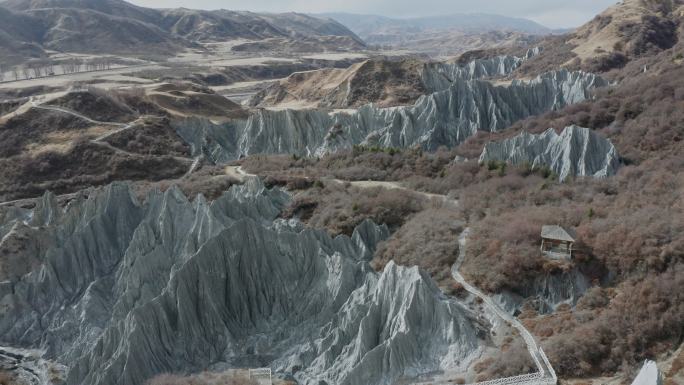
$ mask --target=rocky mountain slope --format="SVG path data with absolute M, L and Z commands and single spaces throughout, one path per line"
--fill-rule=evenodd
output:
M 364 48 L 364 43 L 356 35 L 337 22 L 294 13 L 282 14 L 260 14 L 245 12 L 219 11 L 215 12 L 183 9 L 171 9 L 161 10 L 139 7 L 120 0 L 6 0 L 0 4 L 5 17 L 32 18 L 33 22 L 24 25 L 30 32 L 30 36 L 0 27 L 5 32 L 6 46 L 17 45 L 24 41 L 52 50 L 72 52 L 120 54 L 160 54 L 169 55 L 189 47 L 196 47 L 195 41 L 222 41 L 240 38 L 258 40 L 270 38 L 324 40 L 331 36 L 347 39 L 347 47 Z M 14 47 L 13 53 L 17 55 L 22 52 Z
M 420 98 L 414 105 L 405 107 L 383 108 L 367 105 L 353 112 L 329 113 L 323 110 L 256 110 L 248 119 L 217 125 L 203 119 L 191 119 L 174 123 L 178 134 L 192 146 L 194 154 L 202 154 L 216 162 L 225 162 L 246 155 L 260 153 L 285 153 L 313 156 L 350 148 L 357 143 L 372 146 L 405 148 L 417 145 L 432 151 L 441 146 L 456 146 L 480 130 L 496 131 L 528 116 L 557 109 L 587 99 L 594 88 L 608 85 L 606 81 L 592 74 L 577 72 L 560 71 L 546 74 L 530 81 L 514 81 L 508 86 L 495 86 L 485 81 L 457 81 L 447 89 Z
M 4 343 L 46 347 L 48 357 L 69 365 L 68 384 L 106 385 L 123 383 L 137 385 L 160 372 L 196 371 L 219 361 L 238 366 L 271 366 L 280 374 L 293 376 L 301 384 L 389 384 L 402 377 L 468 364 L 479 350 L 481 327 L 465 307 L 443 295 L 424 272 L 391 264 L 378 274 L 367 265 L 377 242 L 387 237 L 387 229 L 367 222 L 356 229 L 352 237 L 332 238 L 324 232 L 303 228 L 300 223 L 275 220 L 290 197 L 280 190 L 266 190 L 256 178 L 241 187 L 235 187 L 211 204 L 200 196 L 191 202 L 175 188 L 149 194 L 144 203 L 137 202 L 126 185 L 116 184 L 91 192 L 87 198 L 77 197 L 64 210 L 57 205 L 54 196 L 47 193 L 34 210 L 13 210 L 2 215 L 3 240 L 11 236 L 17 223 L 40 229 L 22 240 L 28 245 L 41 238 L 46 246 L 37 254 L 44 266 L 18 280 L 0 283 L 0 332 Z
M 424 64 L 418 60 L 408 60 L 394 61 L 380 59 L 376 60 L 367 60 L 345 69 L 326 69 L 317 71 L 297 72 L 253 96 L 248 103 L 252 107 L 323 108 L 353 108 L 372 102 L 381 107 L 385 107 L 412 103 L 428 91 L 420 78 L 420 69 Z
M 682 21 L 684 17 L 684 3 L 680 0 L 624 0 L 609 8 L 575 31 L 564 35 L 548 37 L 537 43 L 546 49 L 539 61 L 522 67 L 520 73 L 525 76 L 535 75 L 553 68 L 583 69 L 592 72 L 608 72 L 613 70 L 615 76 L 619 76 L 622 68 L 631 62 L 639 62 L 638 67 L 642 70 L 663 61 L 653 61 L 654 56 L 675 46 L 682 35 Z M 672 56 L 679 56 L 676 52 Z
M 93 88 L 72 91 L 36 107 L 26 99 L 18 103 L 24 106 L 21 111 L 8 112 L 0 121 L 0 200 L 5 201 L 16 199 L 39 197 L 47 189 L 59 194 L 72 193 L 80 189 L 110 183 L 117 180 L 137 181 L 143 183 L 172 179 L 177 183 L 184 183 L 182 179 L 196 161 L 191 156 L 189 147 L 172 127 L 171 120 L 199 116 L 220 122 L 236 118 L 244 118 L 248 115 L 240 106 L 200 85 L 176 82 L 161 84 L 146 91 L 142 89 L 109 92 L 101 89 Z M 225 176 L 222 169 L 218 168 L 211 172 L 219 173 L 210 182 L 219 182 L 220 188 L 226 188 L 231 179 Z M 187 179 L 189 185 L 197 184 Z
M 33 58 L 45 55 L 44 51 L 39 45 L 33 42 L 39 41 L 42 32 L 34 26 L 41 24 L 39 20 L 27 15 L 18 15 L 6 9 L 0 7 L 0 55 L 2 64 L 12 64 L 23 61 L 26 58 Z
M 536 48 L 528 50 L 526 57 L 504 56 L 475 60 L 465 65 L 449 62 L 426 63 L 417 59 L 408 58 L 399 60 L 380 59 L 371 59 L 353 65 L 345 69 L 327 69 L 315 71 L 297 72 L 253 96 L 248 103 L 253 107 L 306 108 L 356 108 L 371 102 L 378 107 L 390 107 L 415 103 L 421 95 L 448 89 L 454 82 L 481 79 L 489 79 L 509 75 L 525 61 L 540 54 L 540 49 Z
M 615 148 L 611 142 L 589 129 L 576 126 L 568 126 L 559 134 L 552 128 L 542 134 L 536 135 L 524 132 L 513 138 L 498 142 L 491 142 L 486 145 L 480 157 L 480 162 L 484 163 L 493 160 L 516 164 L 528 164 L 533 168 L 546 167 L 553 171 L 558 177 L 561 182 L 570 177 L 586 176 L 604 178 L 614 175 L 619 167 L 620 159 Z
M 643 0 L 624 0 L 606 10 L 576 31 L 569 43 L 576 46 L 572 50 L 582 59 L 592 58 L 600 54 L 625 54 L 629 56 L 639 56 L 647 53 L 672 47 L 677 40 L 676 29 L 683 15 L 682 1 L 677 0 L 655 1 Z

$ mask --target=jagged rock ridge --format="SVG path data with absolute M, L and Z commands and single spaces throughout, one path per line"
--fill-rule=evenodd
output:
M 481 328 L 466 308 L 444 296 L 425 273 L 391 264 L 380 274 L 372 270 L 368 263 L 377 242 L 389 235 L 386 227 L 365 222 L 350 237 L 331 238 L 327 233 L 276 219 L 289 196 L 280 190 L 266 190 L 258 180 L 250 179 L 245 186 L 235 187 L 211 204 L 200 196 L 191 202 L 177 189 L 150 193 L 144 203 L 138 202 L 125 184 L 115 184 L 75 199 L 64 210 L 57 206 L 54 196 L 47 194 L 34 211 L 19 210 L 5 216 L 1 228 L 19 221 L 37 228 L 48 245 L 40 256 L 45 265 L 15 281 L 3 283 L 0 293 L 0 341 L 8 346 L 45 347 L 47 356 L 69 365 L 68 385 L 138 385 L 159 372 L 198 371 L 218 362 L 237 367 L 270 366 L 278 372 L 291 375 L 301 384 L 390 384 L 402 376 L 409 376 L 461 364 L 467 365 L 479 352 Z
M 253 107 L 306 108 L 356 108 L 372 102 L 378 107 L 393 107 L 414 104 L 420 96 L 447 89 L 455 82 L 508 76 L 527 60 L 536 56 L 541 52 L 540 48 L 529 49 L 525 57 L 503 56 L 475 60 L 465 65 L 447 62 L 426 63 L 416 59 L 406 59 L 398 61 L 389 59 L 369 59 L 343 69 L 325 69 L 313 71 L 296 72 L 251 97 L 248 104 Z
M 646 360 L 644 363 L 637 376 L 634 380 L 631 385 L 662 385 L 663 383 L 662 374 L 661 374 L 656 362 L 651 360 Z
M 542 51 L 542 47 L 537 47 L 528 50 L 524 57 L 520 57 L 507 55 L 490 58 L 473 60 L 466 65 L 460 65 L 456 63 L 439 62 L 426 64 L 422 69 L 421 74 L 422 79 L 427 88 L 434 92 L 446 90 L 453 84 L 460 81 L 466 81 L 509 76 L 526 61 L 539 55 Z
M 569 177 L 586 176 L 604 178 L 615 174 L 620 164 L 620 158 L 616 149 L 610 141 L 590 129 L 572 125 L 565 128 L 561 134 L 557 134 L 552 127 L 542 134 L 536 135 L 524 132 L 517 136 L 500 142 L 491 142 L 486 145 L 480 158 L 480 162 L 486 162 L 492 160 L 503 161 L 518 164 L 526 163 L 533 167 L 548 167 L 563 181 Z
M 441 146 L 456 146 L 479 130 L 498 131 L 521 119 L 585 100 L 594 88 L 608 85 L 604 79 L 589 73 L 562 70 L 545 74 L 529 81 L 514 81 L 508 86 L 497 86 L 485 81 L 458 81 L 445 90 L 421 97 L 414 105 L 405 107 L 378 108 L 371 104 L 352 112 L 329 113 L 322 110 L 256 110 L 248 119 L 217 125 L 205 119 L 191 119 L 174 122 L 177 133 L 192 146 L 194 154 L 203 154 L 215 162 L 223 162 L 258 153 L 288 153 L 306 156 L 320 155 L 351 147 L 357 144 L 404 148 L 418 145 L 428 150 L 434 150 Z

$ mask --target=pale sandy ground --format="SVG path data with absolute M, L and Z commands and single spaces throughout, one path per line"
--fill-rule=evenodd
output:
M 211 87 L 214 91 L 219 92 L 230 90 L 242 89 L 246 89 L 265 84 L 275 83 L 283 79 L 272 79 L 270 80 L 261 80 L 251 81 L 237 82 L 229 85 L 221 86 L 213 86 Z
M 9 119 L 16 116 L 20 115 L 28 111 L 34 105 L 32 100 L 29 100 L 17 109 L 14 111 L 0 117 L 0 124 L 4 123 Z M 62 96 L 66 95 L 67 91 L 61 91 L 59 92 L 47 93 L 40 96 L 40 103 L 46 103 Z
M 323 53 L 304 56 L 302 57 L 306 59 L 325 60 L 334 60 L 355 59 L 366 58 L 369 56 L 365 53 L 345 52 L 332 52 L 328 53 Z
M 458 200 L 452 198 L 446 195 L 428 193 L 424 192 L 417 191 L 404 186 L 398 182 L 374 181 L 358 181 L 348 182 L 336 179 L 333 181 L 340 183 L 349 183 L 353 186 L 363 188 L 368 188 L 379 187 L 387 189 L 395 189 L 407 191 L 419 194 L 429 199 L 438 201 L 454 205 L 458 205 Z
M 110 83 L 117 84 L 118 80 L 125 78 L 125 81 L 129 81 L 137 83 L 142 83 L 149 82 L 149 80 L 127 76 L 123 76 L 123 74 L 135 71 L 160 69 L 167 68 L 157 64 L 149 64 L 130 67 L 113 68 L 110 70 L 91 72 L 84 72 L 72 74 L 54 76 L 24 80 L 0 83 L 0 89 L 11 89 L 24 88 L 36 86 L 63 87 L 67 87 L 74 82 L 82 82 L 98 80 L 103 80 L 107 81 L 109 77 L 113 77 Z M 102 84 L 97 84 L 98 87 L 104 88 Z
M 209 87 L 217 93 L 239 104 L 246 104 L 249 99 L 258 92 L 283 79 L 273 79 L 271 80 L 263 80 L 239 82 L 224 86 L 215 86 Z

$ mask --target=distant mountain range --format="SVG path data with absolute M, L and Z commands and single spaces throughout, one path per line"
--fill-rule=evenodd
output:
M 497 15 L 477 13 L 469 14 L 456 14 L 417 18 L 398 19 L 375 15 L 354 14 L 346 13 L 325 13 L 315 15 L 331 18 L 343 24 L 369 43 L 376 35 L 416 33 L 439 30 L 457 30 L 463 32 L 477 33 L 495 31 L 516 32 L 542 35 L 551 33 L 552 30 L 531 20 Z
M 323 13 L 314 16 L 331 18 L 343 24 L 370 45 L 397 48 L 427 54 L 433 56 L 452 56 L 468 51 L 488 48 L 511 47 L 528 47 L 541 37 L 556 32 L 530 20 L 503 16 L 483 14 L 462 14 L 406 19 L 396 19 L 375 15 L 365 15 L 345 13 Z
M 331 18 L 343 24 L 369 44 L 404 49 L 434 55 L 453 55 L 471 50 L 509 46 L 527 46 L 540 36 L 556 32 L 531 20 L 488 14 L 456 14 L 418 18 L 398 19 L 375 15 L 340 13 L 323 13 L 314 16 Z
M 16 62 L 26 58 L 42 55 L 44 50 L 91 53 L 126 54 L 172 54 L 182 49 L 195 46 L 198 42 L 236 39 L 241 38 L 256 40 L 273 38 L 288 39 L 311 39 L 335 36 L 345 38 L 347 46 L 363 48 L 365 43 L 346 27 L 336 21 L 297 13 L 273 14 L 264 14 L 223 10 L 211 11 L 183 9 L 155 9 L 140 7 L 121 0 L 7 0 L 0 3 L 0 62 Z

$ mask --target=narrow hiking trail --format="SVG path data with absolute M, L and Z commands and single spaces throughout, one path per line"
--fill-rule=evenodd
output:
M 112 126 L 117 128 L 90 140 L 90 143 L 110 150 L 123 155 L 132 157 L 141 156 L 141 154 L 133 153 L 114 146 L 104 140 L 118 133 L 134 128 L 140 123 L 141 117 L 129 123 L 109 122 L 95 120 L 77 112 L 65 108 L 41 104 L 32 99 L 27 102 L 28 107 L 26 111 L 31 108 L 58 112 L 71 115 L 96 125 Z M 172 158 L 178 161 L 188 163 L 188 169 L 181 178 L 186 178 L 192 174 L 197 169 L 204 156 L 199 156 L 192 158 L 186 157 L 172 156 Z M 0 202 L 0 207 L 14 205 L 25 205 L 33 203 L 42 197 L 38 197 L 17 199 L 3 202 Z M 71 199 L 77 196 L 79 192 L 74 193 L 69 193 L 56 196 L 59 199 Z
M 523 338 L 529 352 L 537 368 L 536 373 L 500 379 L 478 383 L 480 385 L 555 385 L 557 382 L 557 376 L 547 357 L 530 332 L 512 315 L 503 309 L 490 297 L 477 288 L 468 283 L 459 271 L 461 265 L 465 259 L 467 239 L 470 233 L 470 228 L 466 228 L 461 234 L 458 239 L 459 247 L 459 254 L 457 260 L 452 267 L 452 276 L 464 289 L 478 298 L 495 314 L 518 331 Z
M 143 117 L 141 117 L 129 123 L 109 122 L 95 120 L 77 112 L 69 109 L 54 106 L 39 104 L 33 100 L 31 100 L 32 107 L 34 108 L 58 112 L 68 114 L 84 120 L 92 124 L 119 127 L 102 135 L 91 140 L 91 143 L 105 147 L 116 152 L 131 156 L 136 156 L 140 155 L 123 150 L 108 143 L 104 140 L 110 137 L 121 132 L 134 128 L 139 124 Z M 197 167 L 203 156 L 192 158 L 173 156 L 174 159 L 180 161 L 190 163 L 189 169 L 184 176 L 185 177 L 191 174 Z

